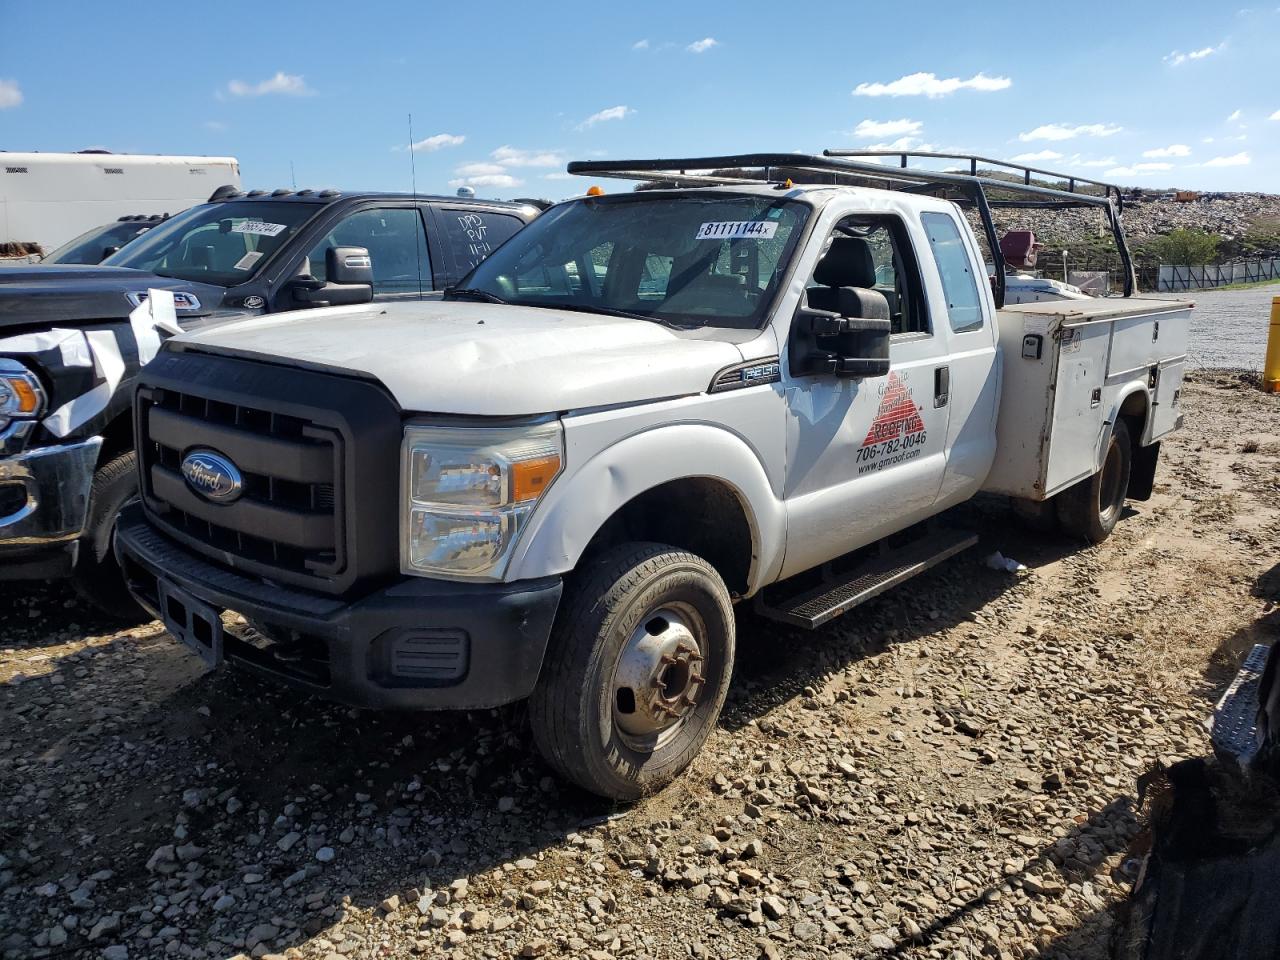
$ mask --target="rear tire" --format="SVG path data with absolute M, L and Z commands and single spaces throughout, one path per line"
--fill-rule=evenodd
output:
M 1055 498 L 1058 505 L 1058 518 L 1064 532 L 1071 536 L 1096 544 L 1105 540 L 1113 530 L 1123 510 L 1131 466 L 1131 449 L 1128 428 L 1123 420 L 1117 420 L 1113 427 L 1102 462 L 1102 468 L 1092 476 L 1065 490 Z
M 136 454 L 130 451 L 116 457 L 100 467 L 95 473 L 91 490 L 87 523 L 79 545 L 79 554 L 73 573 L 73 586 L 80 597 L 111 618 L 128 623 L 141 623 L 151 618 L 136 602 L 128 590 L 114 552 L 114 538 L 116 519 L 121 509 L 138 495 Z
M 547 657 L 528 705 L 534 738 L 541 754 L 561 775 L 594 794 L 617 800 L 633 800 L 661 787 L 688 767 L 714 728 L 727 693 L 734 657 L 734 614 L 728 590 L 717 572 L 704 559 L 670 546 L 651 543 L 628 543 L 607 551 L 586 563 L 570 581 L 552 632 Z

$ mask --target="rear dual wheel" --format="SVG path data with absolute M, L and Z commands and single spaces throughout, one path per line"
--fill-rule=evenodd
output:
M 1129 430 L 1123 420 L 1117 420 L 1113 427 L 1105 452 L 1101 469 L 1092 476 L 1067 489 L 1056 497 L 1058 522 L 1068 535 L 1095 544 L 1100 543 L 1110 535 L 1123 511 L 1131 468 L 1131 451 Z
M 529 708 L 534 737 L 542 755 L 561 775 L 594 793 L 617 800 L 633 800 L 662 786 L 688 767 L 714 728 L 727 692 L 734 657 L 734 617 L 729 592 L 719 575 L 704 559 L 669 546 L 651 543 L 630 543 L 608 550 L 587 563 L 569 583 Z

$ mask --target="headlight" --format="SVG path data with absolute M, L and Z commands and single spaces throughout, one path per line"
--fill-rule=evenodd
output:
M 9 358 L 0 358 L 0 431 L 6 429 L 13 420 L 34 419 L 43 412 L 45 405 L 45 395 L 38 379 L 27 368 L 17 361 Z
M 484 429 L 406 426 L 402 448 L 401 483 L 401 570 L 406 574 L 500 580 L 518 539 L 540 498 L 562 469 L 563 435 L 559 422 L 528 427 Z

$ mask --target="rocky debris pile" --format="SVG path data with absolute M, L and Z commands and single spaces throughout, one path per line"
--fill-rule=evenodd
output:
M 1210 195 L 1188 203 L 1153 197 L 1126 201 L 1123 218 L 1126 236 L 1131 246 L 1180 228 L 1205 231 L 1225 239 L 1239 239 L 1253 231 L 1260 220 L 1272 224 L 1271 233 L 1280 233 L 1280 195 L 1233 193 Z M 1002 210 L 997 212 L 997 223 L 1001 230 L 1033 230 L 1041 241 L 1054 249 L 1095 242 L 1110 235 L 1105 216 L 1099 209 L 1071 209 L 1067 210 Z
M 1170 443 L 1159 494 L 1101 547 L 1084 550 L 1015 530 L 1003 503 L 977 503 L 962 518 L 1032 569 L 1014 574 L 986 569 L 977 550 L 810 636 L 740 615 L 738 673 L 722 725 L 688 776 L 636 806 L 618 809 L 560 785 L 531 754 L 520 709 L 425 717 L 347 711 L 228 672 L 208 676 L 155 625 L 123 633 L 104 631 L 51 586 L 0 598 L 0 952 L 4 957 L 369 959 L 394 957 L 783 958 L 897 957 L 1103 960 L 1116 904 L 1133 880 L 1134 780 L 1153 764 L 1204 752 L 1212 650 L 1251 622 L 1247 583 L 1257 560 L 1280 547 L 1280 508 L 1255 478 L 1280 464 L 1276 398 L 1207 384 L 1187 389 L 1189 430 Z M 1196 510 L 1230 496 L 1249 507 L 1204 518 Z

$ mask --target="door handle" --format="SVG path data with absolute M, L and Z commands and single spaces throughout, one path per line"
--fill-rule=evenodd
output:
M 934 386 L 934 408 L 940 408 L 946 406 L 949 401 L 949 366 L 942 366 L 935 369 Z

